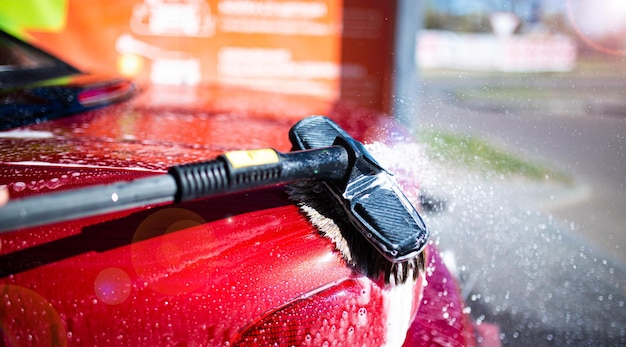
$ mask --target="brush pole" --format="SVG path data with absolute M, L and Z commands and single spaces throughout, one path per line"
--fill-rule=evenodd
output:
M 87 217 L 163 203 L 180 202 L 243 191 L 278 184 L 283 184 L 305 179 L 328 180 L 342 179 L 349 171 L 349 157 L 346 149 L 340 145 L 331 147 L 286 153 L 280 153 L 272 149 L 249 150 L 228 152 L 211 161 L 175 166 L 169 169 L 168 174 L 109 184 L 61 192 L 42 194 L 20 199 L 12 200 L 5 206 L 0 209 L 0 233 L 12 230 Z
M 5 206 L 0 209 L 0 232 L 6 232 L 16 229 L 81 218 L 161 203 L 171 202 L 176 191 L 176 181 L 169 175 L 159 175 L 126 182 L 122 182 L 60 192 L 43 194 L 25 198 L 12 200 Z

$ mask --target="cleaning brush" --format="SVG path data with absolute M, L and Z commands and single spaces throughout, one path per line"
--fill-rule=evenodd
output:
M 292 183 L 287 192 L 323 235 L 331 239 L 348 264 L 371 278 L 384 279 L 385 283 L 398 284 L 417 278 L 419 269 L 424 265 L 423 249 L 427 243 L 429 234 L 420 216 L 399 188 L 391 174 L 381 167 L 360 142 L 355 140 L 327 117 L 315 116 L 303 119 L 291 128 L 289 136 L 293 146 L 290 153 L 280 153 L 273 149 L 248 150 L 227 152 L 210 161 L 174 166 L 165 174 L 135 180 L 54 193 L 42 194 L 11 201 L 0 209 L 0 232 L 142 207 L 155 204 L 174 203 L 253 189 L 271 185 Z
M 305 181 L 292 184 L 288 187 L 288 193 L 323 235 L 331 240 L 347 262 L 356 270 L 374 279 L 380 279 L 389 284 L 402 284 L 411 279 L 416 280 L 420 271 L 424 269 L 424 256 L 422 252 L 428 241 L 429 233 L 421 217 L 400 189 L 390 173 L 381 167 L 360 142 L 353 139 L 335 123 L 326 117 L 317 116 L 304 119 L 293 126 L 290 132 L 290 139 L 294 150 L 323 148 L 328 146 L 339 145 L 348 149 L 350 161 L 350 170 L 342 180 Z

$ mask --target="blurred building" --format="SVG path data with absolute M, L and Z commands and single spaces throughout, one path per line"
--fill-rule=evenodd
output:
M 456 0 L 431 0 L 426 3 L 426 30 L 422 31 L 418 40 L 418 65 L 422 68 L 450 68 L 475 70 L 529 72 L 558 71 L 569 71 L 575 67 L 577 56 L 577 43 L 573 38 L 559 29 L 559 25 L 547 22 L 553 18 L 562 18 L 564 7 L 555 2 L 534 0 L 506 0 L 471 2 Z

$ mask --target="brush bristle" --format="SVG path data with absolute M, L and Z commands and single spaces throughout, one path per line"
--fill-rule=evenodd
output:
M 315 181 L 305 181 L 292 184 L 287 187 L 287 192 L 291 200 L 297 203 L 300 209 L 323 236 L 331 240 L 334 244 L 336 249 L 354 270 L 376 280 L 383 279 L 386 284 L 404 284 L 408 279 L 417 280 L 419 273 L 424 270 L 425 258 L 421 252 L 415 257 L 399 262 L 393 262 L 384 257 L 363 235 L 361 231 L 354 225 L 346 215 L 346 212 L 339 202 L 335 200 L 329 189 L 323 182 Z

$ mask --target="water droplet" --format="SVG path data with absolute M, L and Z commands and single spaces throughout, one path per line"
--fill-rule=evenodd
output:
M 367 308 L 361 307 L 358 311 L 358 326 L 364 327 L 362 326 L 367 326 L 368 322 Z
M 14 183 L 13 183 L 12 187 L 15 192 L 19 192 L 23 191 L 26 187 L 26 183 L 24 182 L 16 182 Z

